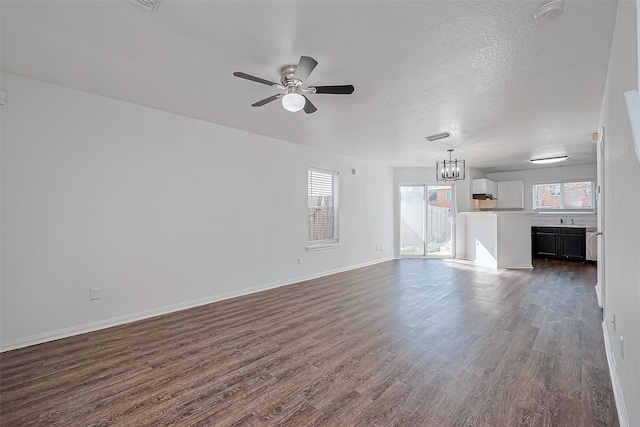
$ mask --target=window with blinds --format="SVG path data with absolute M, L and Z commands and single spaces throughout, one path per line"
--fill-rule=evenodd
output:
M 308 240 L 309 244 L 330 244 L 339 242 L 338 223 L 338 213 L 339 209 L 338 194 L 338 172 L 315 169 L 308 169 Z

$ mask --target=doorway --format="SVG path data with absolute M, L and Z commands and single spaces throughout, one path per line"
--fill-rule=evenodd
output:
M 453 184 L 443 185 L 400 185 L 400 256 L 405 257 L 417 257 L 452 258 L 455 250 L 454 246 L 455 190 Z

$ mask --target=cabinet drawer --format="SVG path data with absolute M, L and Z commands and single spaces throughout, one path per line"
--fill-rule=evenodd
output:
M 558 234 L 559 230 L 559 228 L 555 227 L 533 227 L 536 233 L 547 233 Z
M 560 234 L 571 235 L 585 235 L 585 228 L 572 228 L 564 227 L 560 228 Z

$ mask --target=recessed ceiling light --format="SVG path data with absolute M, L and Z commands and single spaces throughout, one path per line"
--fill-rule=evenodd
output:
M 547 158 L 533 159 L 529 160 L 534 164 L 545 164 L 558 162 L 562 161 L 567 160 L 569 156 L 565 155 L 566 156 L 551 157 Z
M 448 132 L 443 132 L 441 133 L 429 136 L 426 137 L 427 140 L 431 142 L 442 139 L 448 138 L 450 135 L 450 133 Z
M 534 15 L 535 21 L 539 22 L 556 19 L 563 12 L 564 6 L 564 0 L 554 0 L 544 4 L 538 9 Z

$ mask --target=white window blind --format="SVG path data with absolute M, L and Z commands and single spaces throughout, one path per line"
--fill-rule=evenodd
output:
M 327 244 L 339 242 L 338 223 L 339 202 L 338 201 L 338 172 L 314 169 L 308 169 L 308 242 L 311 244 Z

